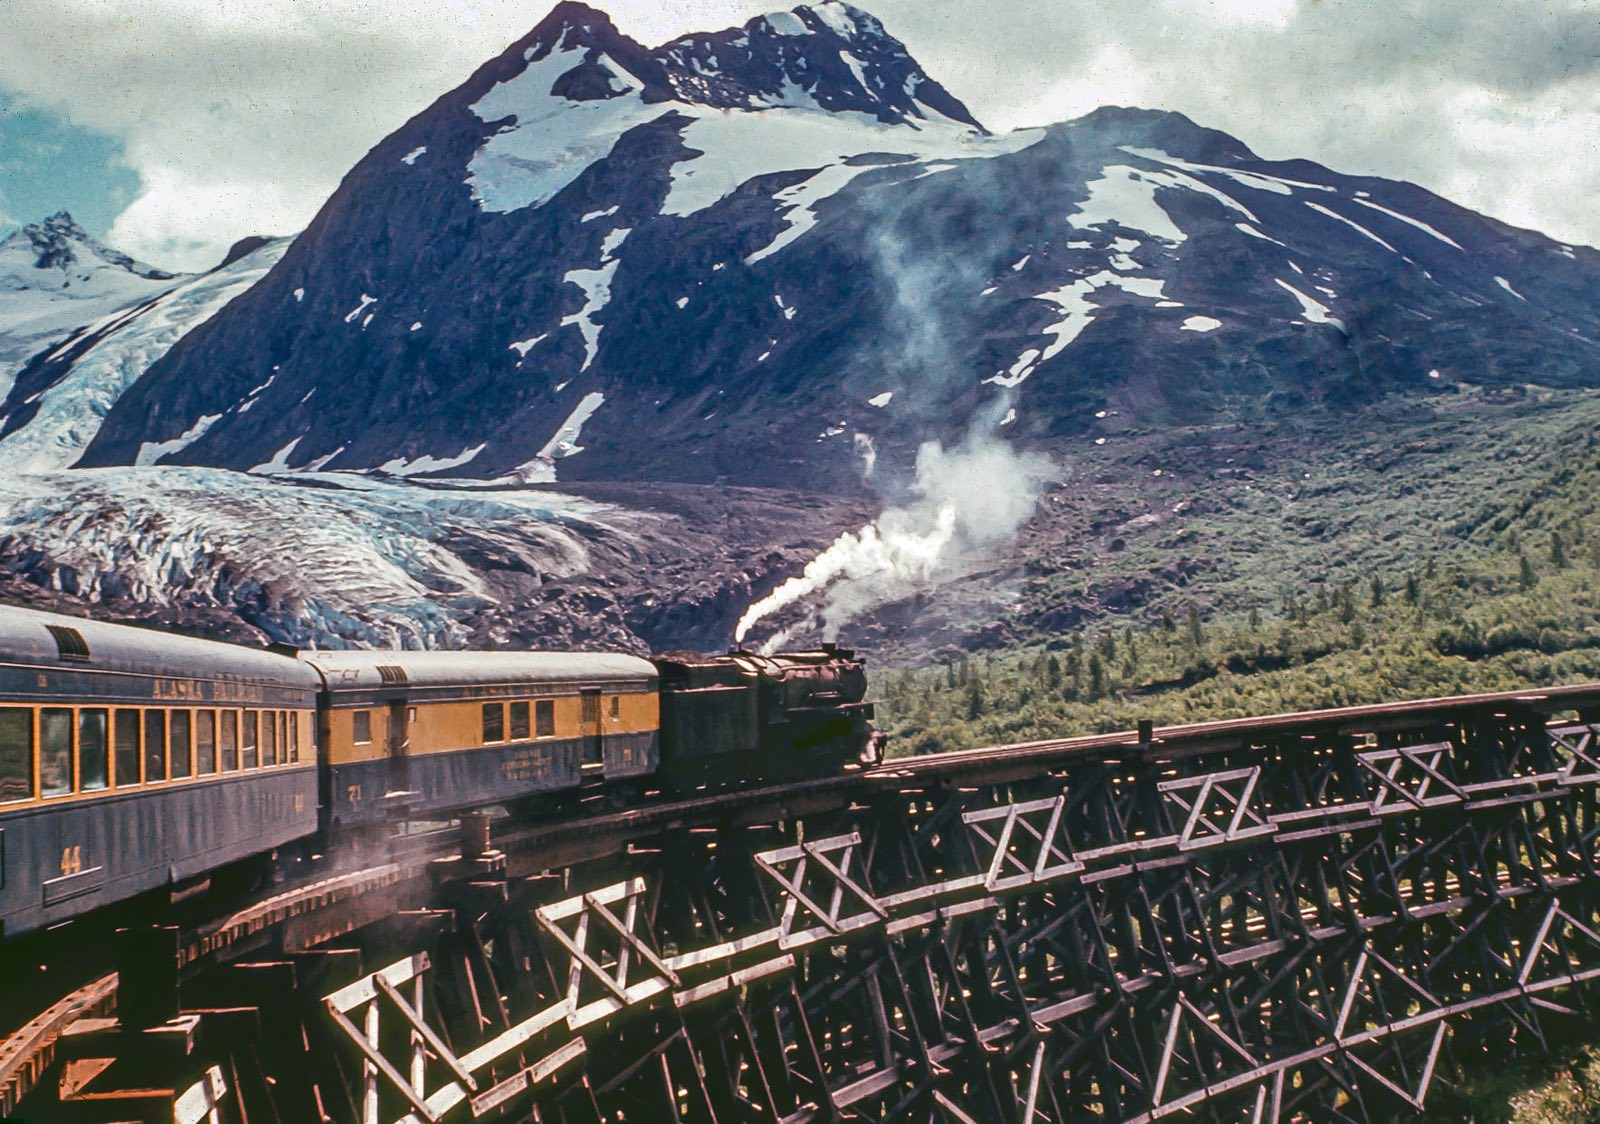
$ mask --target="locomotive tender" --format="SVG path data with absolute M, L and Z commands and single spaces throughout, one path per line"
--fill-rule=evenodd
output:
M 824 775 L 874 758 L 878 749 L 862 664 L 851 651 L 833 648 L 780 655 L 667 656 L 652 661 L 628 655 L 548 652 L 266 651 L 0 605 L 0 938 L 53 924 L 126 898 L 236 868 L 300 841 L 325 850 L 352 832 L 373 831 L 401 818 L 433 818 L 485 805 L 558 811 L 579 797 Z

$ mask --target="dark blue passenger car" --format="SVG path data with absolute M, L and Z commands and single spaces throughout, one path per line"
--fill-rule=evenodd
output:
M 318 818 L 315 720 L 320 678 L 314 669 L 292 658 L 230 645 L 9 607 L 0 613 L 0 938 L 55 923 L 104 904 L 212 872 L 315 833 Z

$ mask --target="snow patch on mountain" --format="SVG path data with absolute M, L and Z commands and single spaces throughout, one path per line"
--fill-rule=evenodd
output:
M 1431 225 L 1372 201 L 1365 193 L 1359 193 L 1354 201 L 1359 204 L 1423 231 L 1438 240 L 1459 250 L 1464 250 L 1460 244 Z
M 1496 275 L 1493 280 L 1503 289 L 1519 300 L 1525 302 L 1527 298 L 1517 291 L 1507 279 L 1501 276 Z
M 513 342 L 508 345 L 508 349 L 516 351 L 520 359 L 525 358 L 528 353 L 547 337 L 548 333 L 541 334 L 522 340 Z
M 475 459 L 486 447 L 486 443 L 479 443 L 453 456 L 439 457 L 424 455 L 413 458 L 395 457 L 379 466 L 379 471 L 401 477 L 430 473 L 436 473 L 463 466 Z
M 1134 146 L 1121 146 L 1122 151 L 1175 168 L 1194 173 L 1206 173 L 1225 177 L 1242 186 L 1279 195 L 1292 195 L 1295 188 L 1328 192 L 1337 191 L 1332 186 L 1287 178 L 1259 172 L 1189 161 L 1169 154 L 1161 150 Z
M 1079 207 L 1078 213 L 1067 216 L 1068 223 L 1075 228 L 1090 229 L 1110 225 L 1139 230 L 1174 244 L 1186 241 L 1186 236 L 1155 199 L 1156 190 L 1165 184 L 1158 178 L 1127 165 L 1113 165 L 1104 168 L 1100 177 L 1087 183 L 1088 196 Z
M 586 423 L 605 401 L 604 393 L 590 392 L 583 397 L 577 406 L 537 455 L 544 458 L 570 457 L 583 451 L 583 447 L 576 444 Z
M 343 319 L 347 325 L 363 315 L 366 309 L 377 301 L 376 297 L 366 293 L 362 293 L 356 306 L 345 315 Z
M 502 482 L 534 483 L 552 483 L 556 481 L 556 460 L 584 452 L 583 446 L 577 444 L 586 423 L 605 401 L 605 394 L 598 392 L 591 392 L 586 394 L 536 455 L 502 478 Z
M 474 197 L 486 211 L 506 212 L 546 203 L 579 176 L 587 167 L 609 155 L 617 140 L 630 129 L 670 113 L 674 107 L 646 104 L 634 95 L 578 102 L 551 92 L 557 80 L 583 62 L 590 52 L 585 46 L 566 46 L 569 31 L 547 55 L 531 63 L 516 77 L 498 84 L 470 108 L 474 114 L 487 123 L 508 122 L 471 158 L 468 181 Z M 643 89 L 631 75 L 601 55 L 600 62 L 628 92 Z
M 1044 138 L 1042 130 L 1022 130 L 999 137 L 986 136 L 953 121 L 919 128 L 906 124 L 888 125 L 864 113 L 819 110 L 786 109 L 755 112 L 739 110 L 697 110 L 701 116 L 684 128 L 685 144 L 702 154 L 675 164 L 662 213 L 687 217 L 717 203 L 754 178 L 775 173 L 814 170 L 808 178 L 774 193 L 788 226 L 772 242 L 743 258 L 752 265 L 788 246 L 817 223 L 816 207 L 848 186 L 858 176 L 886 163 L 921 163 L 1000 156 L 1022 150 Z M 875 161 L 848 163 L 870 153 Z
M 1236 223 L 1234 227 L 1249 236 L 1276 244 L 1287 248 L 1286 244 L 1279 240 L 1266 234 L 1247 223 Z
M 1282 279 L 1275 278 L 1275 283 L 1295 297 L 1302 307 L 1302 315 L 1307 322 L 1320 324 L 1325 323 L 1343 329 L 1344 325 L 1341 320 L 1332 316 L 1330 308 L 1310 297 Z
M 294 438 L 283 447 L 268 461 L 248 469 L 250 473 L 265 474 L 283 473 L 291 471 L 288 459 L 297 445 L 303 440 L 303 436 Z
M 1034 298 L 1055 304 L 1063 318 L 1042 329 L 1043 334 L 1053 337 L 1052 342 L 1042 348 L 1027 348 L 1007 371 L 987 378 L 985 382 L 1009 389 L 1015 388 L 1030 377 L 1040 365 L 1050 360 L 1071 345 L 1094 320 L 1098 306 L 1088 298 L 1099 288 L 1116 288 L 1135 296 L 1157 301 L 1162 300 L 1164 281 L 1159 278 L 1134 278 L 1103 270 L 1051 291 L 1039 294 Z
M 561 326 L 577 326 L 584 340 L 585 356 L 580 372 L 587 371 L 597 355 L 601 327 L 593 318 L 610 300 L 610 283 L 619 263 L 614 259 L 597 268 L 573 270 L 565 274 L 565 280 L 581 289 L 585 295 L 585 304 L 579 311 L 562 318 Z
M 1392 253 L 1399 253 L 1393 245 L 1351 219 L 1313 201 L 1306 200 L 1305 205 L 1316 212 L 1345 224 Z
M 135 460 L 135 466 L 149 466 L 158 463 L 163 457 L 180 451 L 199 439 L 223 414 L 211 414 L 200 417 L 191 428 L 176 438 L 160 442 L 146 442 L 142 444 Z

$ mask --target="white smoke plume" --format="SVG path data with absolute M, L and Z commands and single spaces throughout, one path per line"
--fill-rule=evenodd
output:
M 844 532 L 801 572 L 749 607 L 738 623 L 734 637 L 741 645 L 756 624 L 775 613 L 811 598 L 821 599 L 802 627 L 821 627 L 825 639 L 834 639 L 843 625 L 859 615 L 947 579 L 1015 533 L 1032 514 L 1043 487 L 1059 475 L 1053 462 L 1038 454 L 1017 452 L 993 436 L 990 425 L 981 423 L 961 446 L 947 452 L 938 441 L 928 441 L 919 448 L 909 502 L 890 508 L 858 532 Z M 768 639 L 761 647 L 770 651 L 784 643 L 797 625 Z
M 766 652 L 786 645 L 791 633 L 821 631 L 824 639 L 834 639 L 843 625 L 862 614 L 950 580 L 983 559 L 1016 534 L 1034 510 L 1043 488 L 1061 475 L 1055 464 L 1041 454 L 1016 452 L 999 435 L 1003 419 L 1011 416 L 1014 395 L 1006 390 L 980 408 L 960 445 L 948 451 L 936 440 L 921 444 L 906 498 L 888 507 L 872 524 L 840 536 L 795 576 L 749 607 L 736 625 L 735 640 L 742 645 L 760 621 L 803 603 L 809 611 L 760 644 Z M 876 201 L 867 258 L 892 302 L 883 327 L 888 341 L 885 385 L 908 391 L 893 400 L 897 414 L 921 411 L 930 431 L 946 427 L 949 418 L 938 413 L 975 378 L 969 345 L 981 329 L 982 315 L 974 300 L 1011 261 L 1005 238 L 983 239 L 976 245 L 963 232 L 965 216 L 883 198 Z M 886 472 L 871 434 L 857 430 L 853 441 L 864 481 L 893 490 L 899 482 L 879 479 Z M 974 168 L 968 176 L 993 174 Z M 950 228 L 930 235 L 929 226 Z M 1010 189 L 997 181 L 995 192 Z

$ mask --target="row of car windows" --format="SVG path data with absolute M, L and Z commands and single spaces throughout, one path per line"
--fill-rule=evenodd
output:
M 34 761 L 38 763 L 38 795 L 46 798 L 294 763 L 300 761 L 300 727 L 293 712 L 269 710 L 130 708 L 0 707 L 0 804 L 34 798 Z
M 484 744 L 509 740 L 527 740 L 530 736 L 530 704 L 526 702 L 513 702 L 509 704 L 491 703 L 482 705 L 482 735 Z M 533 727 L 532 736 L 542 738 L 555 736 L 554 705 L 552 700 L 538 700 L 533 705 Z M 506 710 L 509 709 L 509 738 L 506 719 Z
M 533 702 L 491 703 L 482 705 L 482 739 L 484 743 L 551 737 L 555 736 L 554 700 L 538 700 Z M 360 710 L 352 712 L 352 741 L 356 744 L 369 744 L 373 741 L 371 711 Z M 408 709 L 408 721 L 416 721 L 416 707 Z M 507 735 L 507 712 L 509 708 L 509 739 Z

